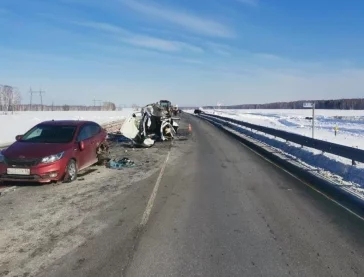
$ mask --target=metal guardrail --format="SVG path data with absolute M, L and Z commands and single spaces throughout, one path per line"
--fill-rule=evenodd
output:
M 262 126 L 249 123 L 230 118 L 225 117 L 216 115 L 204 114 L 199 115 L 205 117 L 209 117 L 214 119 L 218 119 L 224 125 L 229 125 L 229 122 L 236 124 L 243 127 L 262 132 L 266 134 L 270 135 L 295 143 L 299 145 L 304 146 L 315 149 L 342 157 L 352 160 L 352 164 L 355 165 L 355 162 L 364 162 L 364 150 L 320 140 L 311 138 L 296 134 L 284 131 Z

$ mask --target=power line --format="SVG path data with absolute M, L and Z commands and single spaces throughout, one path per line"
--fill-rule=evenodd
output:
M 41 90 L 37 91 L 33 91 L 31 87 L 29 92 L 30 94 L 30 110 L 32 110 L 32 106 L 33 94 L 39 94 L 41 102 L 41 106 L 42 112 L 44 107 L 43 104 L 43 94 L 47 93 L 46 92 Z
M 94 104 L 94 108 L 96 111 L 96 103 L 97 101 L 100 107 L 101 105 L 102 100 L 99 100 L 93 99 Z

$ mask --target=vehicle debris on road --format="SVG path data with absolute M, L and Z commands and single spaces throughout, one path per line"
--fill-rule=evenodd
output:
M 176 136 L 179 126 L 178 122 L 181 118 L 173 117 L 171 116 L 175 113 L 170 101 L 166 100 L 161 100 L 159 102 L 147 105 L 142 108 L 140 112 L 134 112 L 124 123 L 120 130 L 120 134 L 124 137 L 130 139 L 136 147 L 150 147 L 154 145 L 155 141 L 164 141 L 172 139 Z
M 136 166 L 134 162 L 128 158 L 125 157 L 119 160 L 115 160 L 115 159 L 109 161 L 106 166 L 108 168 L 114 169 L 118 169 L 134 167 Z

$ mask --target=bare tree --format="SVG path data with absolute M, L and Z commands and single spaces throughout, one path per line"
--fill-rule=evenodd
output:
M 12 113 L 18 109 L 21 103 L 21 95 L 20 91 L 16 88 L 13 88 L 9 103 Z
M 0 111 L 4 111 L 3 106 L 4 106 L 3 95 L 4 86 L 2 85 L 0 85 Z
M 21 102 L 21 95 L 18 89 L 15 88 L 11 86 L 5 85 L 0 85 L 0 110 L 1 110 L 5 113 L 9 112 L 10 111 L 15 112 L 13 111 L 17 109 Z
M 5 114 L 6 113 L 9 111 L 10 102 L 11 104 L 12 92 L 13 90 L 11 86 L 3 85 L 1 91 L 1 95 L 2 101 L 1 99 L 2 105 L 2 110 Z
M 111 102 L 104 102 L 102 108 L 102 110 L 107 111 L 114 111 L 116 110 L 116 106 L 115 103 Z

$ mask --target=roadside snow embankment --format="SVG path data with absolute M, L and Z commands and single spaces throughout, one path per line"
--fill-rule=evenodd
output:
M 348 146 L 364 149 L 364 111 L 340 110 L 316 110 L 315 131 L 315 138 L 318 139 Z M 223 110 L 204 110 L 208 114 L 214 114 L 258 125 L 277 129 L 310 137 L 312 136 L 312 110 L 308 109 L 294 110 Z M 337 135 L 334 134 L 337 127 Z
M 230 123 L 230 128 L 265 144 L 269 146 L 283 154 L 288 158 L 304 164 L 313 170 L 328 178 L 332 179 L 358 193 L 364 195 L 364 165 L 360 164 L 353 166 L 351 160 L 331 154 L 323 153 L 318 150 L 298 145 L 263 133 L 248 129 L 236 124 Z M 273 127 L 271 122 L 279 124 L 282 120 L 282 116 L 277 117 L 272 114 L 267 114 L 268 119 L 275 119 L 265 124 L 257 124 L 257 122 L 249 122 L 255 124 L 271 127 Z M 215 114 L 248 122 L 248 120 L 243 120 L 236 115 L 233 115 L 228 112 L 216 111 L 209 113 Z M 351 137 L 351 145 L 363 145 L 363 138 L 361 134 L 360 135 Z M 290 128 L 278 128 L 276 125 L 274 128 L 292 132 L 293 133 L 298 133 L 300 132 L 291 131 L 298 127 L 289 123 L 284 126 L 290 126 Z M 364 132 L 364 125 L 360 126 L 362 124 L 358 118 L 358 122 L 349 122 L 363 128 L 358 130 Z M 348 125 L 347 128 L 352 131 L 352 126 Z M 330 141 L 326 135 L 326 141 Z M 332 141 L 330 142 L 339 143 L 336 141 Z
M 304 163 L 314 169 L 316 169 L 326 176 L 334 179 L 341 184 L 350 185 L 357 185 L 361 188 L 364 188 L 364 167 L 360 165 L 358 166 L 352 166 L 350 161 L 348 159 L 346 164 L 339 160 L 335 159 L 335 155 L 329 154 L 324 154 L 317 150 L 308 148 L 303 148 L 299 145 L 289 142 L 261 133 L 254 132 L 247 130 L 247 129 L 231 123 L 230 127 L 234 125 L 233 129 L 243 134 L 253 138 L 270 146 L 293 159 L 297 160 Z
M 40 122 L 54 119 L 55 120 L 87 120 L 94 121 L 100 124 L 106 123 L 119 120 L 124 119 L 132 113 L 133 109 L 125 109 L 121 111 L 68 111 L 60 112 L 56 111 L 52 112 L 17 112 L 13 114 L 10 113 L 6 114 L 0 114 L 0 125 L 1 129 L 0 134 L 0 145 L 6 144 L 14 141 L 16 135 L 22 134 Z

